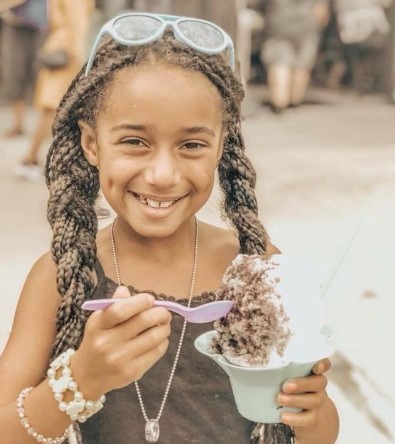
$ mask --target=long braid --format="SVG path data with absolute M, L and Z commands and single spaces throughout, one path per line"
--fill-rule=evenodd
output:
M 81 96 L 85 94 L 83 82 L 79 84 L 75 81 L 59 106 L 53 129 L 55 136 L 47 157 L 46 176 L 50 194 L 48 205 L 48 219 L 53 230 L 52 251 L 53 258 L 57 264 L 57 288 L 62 300 L 57 315 L 57 333 L 51 354 L 55 356 L 69 347 L 77 347 L 82 337 L 86 317 L 85 312 L 81 310 L 82 301 L 93 291 L 93 274 L 96 251 L 95 238 L 97 231 L 97 220 L 94 210 L 94 202 L 97 197 L 99 188 L 98 175 L 94 168 L 86 161 L 79 141 L 80 135 L 75 126 L 77 115 L 76 111 Z
M 234 124 L 225 140 L 224 145 L 224 152 L 218 168 L 220 184 L 225 196 L 224 201 L 224 209 L 228 217 L 237 229 L 240 243 L 240 253 L 247 254 L 264 254 L 266 250 L 266 242 L 267 236 L 263 227 L 258 218 L 258 211 L 257 202 L 254 190 L 255 186 L 255 172 L 249 160 L 244 152 L 244 144 L 238 127 Z
M 197 52 L 177 41 L 167 32 L 161 41 L 138 48 L 130 48 L 111 41 L 103 45 L 97 52 L 94 64 L 87 78 L 81 69 L 59 106 L 53 127 L 54 138 L 47 158 L 46 179 L 50 194 L 48 205 L 48 219 L 53 230 L 52 254 L 57 265 L 57 285 L 61 300 L 56 322 L 57 333 L 52 350 L 52 357 L 70 347 L 78 347 L 82 338 L 87 317 L 81 306 L 83 301 L 91 296 L 95 286 L 95 273 L 97 221 L 94 205 L 99 189 L 98 171 L 87 162 L 81 147 L 78 120 L 83 119 L 94 126 L 97 112 L 105 106 L 103 98 L 115 72 L 124 66 L 134 66 L 152 61 L 161 61 L 205 74 L 217 88 L 221 96 L 227 134 L 224 144 L 224 151 L 219 166 L 220 184 L 225 196 L 224 212 L 238 231 L 242 254 L 265 253 L 267 236 L 257 214 L 257 201 L 254 193 L 255 181 L 255 172 L 245 153 L 245 148 L 240 129 L 240 104 L 245 92 L 232 74 L 230 69 L 220 56 L 210 56 Z M 262 426 L 258 424 L 255 428 L 255 436 L 258 432 L 260 443 L 292 444 L 290 428 L 282 424 Z M 79 442 L 82 437 L 76 427 Z
M 56 320 L 57 334 L 52 349 L 52 358 L 69 347 L 79 347 L 88 315 L 81 308 L 83 301 L 91 295 L 94 289 L 94 284 L 96 253 L 96 237 L 98 225 L 94 207 L 99 191 L 98 171 L 87 162 L 80 144 L 80 132 L 77 125 L 79 118 L 93 123 L 101 98 L 96 89 L 101 85 L 105 85 L 110 81 L 113 71 L 125 64 L 125 51 L 115 52 L 118 57 L 104 58 L 102 69 L 88 78 L 85 78 L 82 70 L 73 82 L 59 105 L 53 127 L 54 138 L 47 157 L 46 178 L 50 194 L 48 205 L 48 219 L 53 231 L 52 254 L 57 266 L 57 286 L 61 301 Z M 99 61 L 105 57 L 106 51 L 102 49 L 97 53 Z M 131 62 L 129 53 L 126 58 Z
M 82 303 L 86 296 L 90 294 L 93 287 L 93 272 L 95 257 L 95 235 L 97 231 L 97 220 L 94 210 L 94 202 L 98 192 L 98 183 L 97 176 L 83 157 L 82 149 L 73 141 L 73 137 L 66 125 L 62 129 L 63 134 L 54 140 L 49 155 L 47 165 L 47 175 L 50 192 L 48 207 L 48 218 L 53 230 L 52 254 L 57 265 L 57 287 L 62 300 L 57 314 L 57 334 L 53 349 L 53 355 L 57 355 L 67 347 L 78 346 L 86 319 L 81 307 Z M 88 184 L 90 184 L 90 192 L 84 193 Z M 70 167 L 67 173 L 63 172 L 66 166 Z

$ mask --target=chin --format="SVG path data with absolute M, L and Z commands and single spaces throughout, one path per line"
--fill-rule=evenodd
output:
M 130 220 L 129 225 L 138 236 L 149 239 L 161 239 L 169 237 L 176 233 L 186 220 L 174 220 L 169 219 L 153 220 L 148 220 Z
M 158 224 L 152 224 L 152 226 L 147 226 L 143 227 L 139 226 L 135 228 L 134 229 L 135 232 L 141 237 L 149 239 L 163 239 L 173 235 L 176 230 L 177 229 L 173 229 L 165 227 L 158 227 Z

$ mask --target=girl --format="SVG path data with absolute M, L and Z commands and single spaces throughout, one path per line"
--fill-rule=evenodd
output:
M 7 382 L 0 394 L 0 436 L 2 444 L 54 443 L 82 441 L 86 444 L 118 444 L 152 442 L 196 444 L 270 442 L 307 444 L 329 444 L 335 441 L 338 427 L 335 407 L 326 395 L 324 372 L 330 368 L 328 359 L 316 364 L 313 376 L 287 381 L 278 397 L 278 404 L 303 408 L 304 412 L 283 415 L 281 424 L 263 426 L 251 424 L 237 413 L 227 375 L 192 347 L 194 338 L 212 327 L 206 324 L 185 324 L 178 316 L 172 320 L 167 310 L 153 306 L 153 299 L 177 300 L 192 307 L 215 299 L 225 270 L 238 253 L 277 253 L 258 219 L 254 191 L 255 173 L 246 155 L 240 128 L 240 105 L 244 91 L 232 73 L 233 47 L 229 37 L 217 26 L 199 20 L 130 13 L 112 20 L 103 27 L 84 71 L 80 72 L 59 106 L 53 129 L 54 139 L 48 157 L 46 176 L 50 194 L 47 214 L 53 230 L 52 250 L 37 261 L 28 277 L 19 302 L 11 336 L 0 362 L 0 379 Z M 217 168 L 224 196 L 223 211 L 234 228 L 234 233 L 198 221 L 195 215 L 210 197 Z M 98 232 L 94 204 L 100 187 L 117 215 L 114 223 Z M 90 316 L 81 307 L 85 299 L 113 297 L 124 299 Z M 102 46 L 98 44 L 104 33 L 112 36 Z

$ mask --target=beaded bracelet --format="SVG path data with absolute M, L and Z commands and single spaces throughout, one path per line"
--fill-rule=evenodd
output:
M 72 372 L 69 366 L 71 356 L 75 353 L 75 349 L 69 349 L 60 355 L 51 363 L 47 373 L 49 386 L 50 386 L 54 394 L 55 399 L 59 404 L 59 409 L 67 414 L 72 421 L 78 421 L 82 423 L 103 408 L 103 405 L 106 399 L 104 395 L 97 401 L 85 400 L 84 395 L 79 391 L 77 382 L 73 379 Z M 69 402 L 63 401 L 64 393 L 69 390 L 69 391 L 73 392 L 73 400 Z M 59 377 L 56 375 L 61 368 L 61 373 Z
M 29 422 L 29 421 L 25 414 L 24 403 L 26 396 L 33 390 L 33 386 L 22 390 L 18 396 L 17 401 L 17 409 L 20 421 L 20 422 L 30 436 L 40 443 L 47 444 L 60 444 L 64 442 L 68 437 L 69 429 L 73 427 L 72 425 L 68 427 L 62 436 L 54 438 L 47 438 L 45 437 L 34 429 Z

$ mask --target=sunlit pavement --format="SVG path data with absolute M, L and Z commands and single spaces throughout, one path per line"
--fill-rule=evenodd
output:
M 261 103 L 263 92 L 259 87 L 250 88 L 244 110 L 247 119 L 243 124 L 248 153 L 255 163 L 258 175 L 257 189 L 261 217 L 275 244 L 284 252 L 301 255 L 319 264 L 328 322 L 334 330 L 337 352 L 333 358 L 329 390 L 338 407 L 341 419 L 340 444 L 380 444 L 395 443 L 395 360 L 393 352 L 395 297 L 395 144 L 395 108 L 378 97 L 357 97 L 352 95 L 313 91 L 309 94 L 309 104 L 279 116 L 271 114 Z M 45 214 L 47 193 L 44 183 L 31 183 L 14 178 L 13 168 L 28 144 L 28 137 L 11 140 L 0 139 L 0 209 L 0 275 L 2 286 L 0 313 L 0 350 L 4 345 L 11 327 L 17 299 L 27 273 L 37 257 L 48 249 L 50 233 Z M 214 198 L 202 213 L 201 218 L 219 222 Z M 9 110 L 0 109 L 0 132 L 4 131 L 10 120 Z M 30 132 L 35 122 L 35 114 L 30 111 L 28 125 Z

